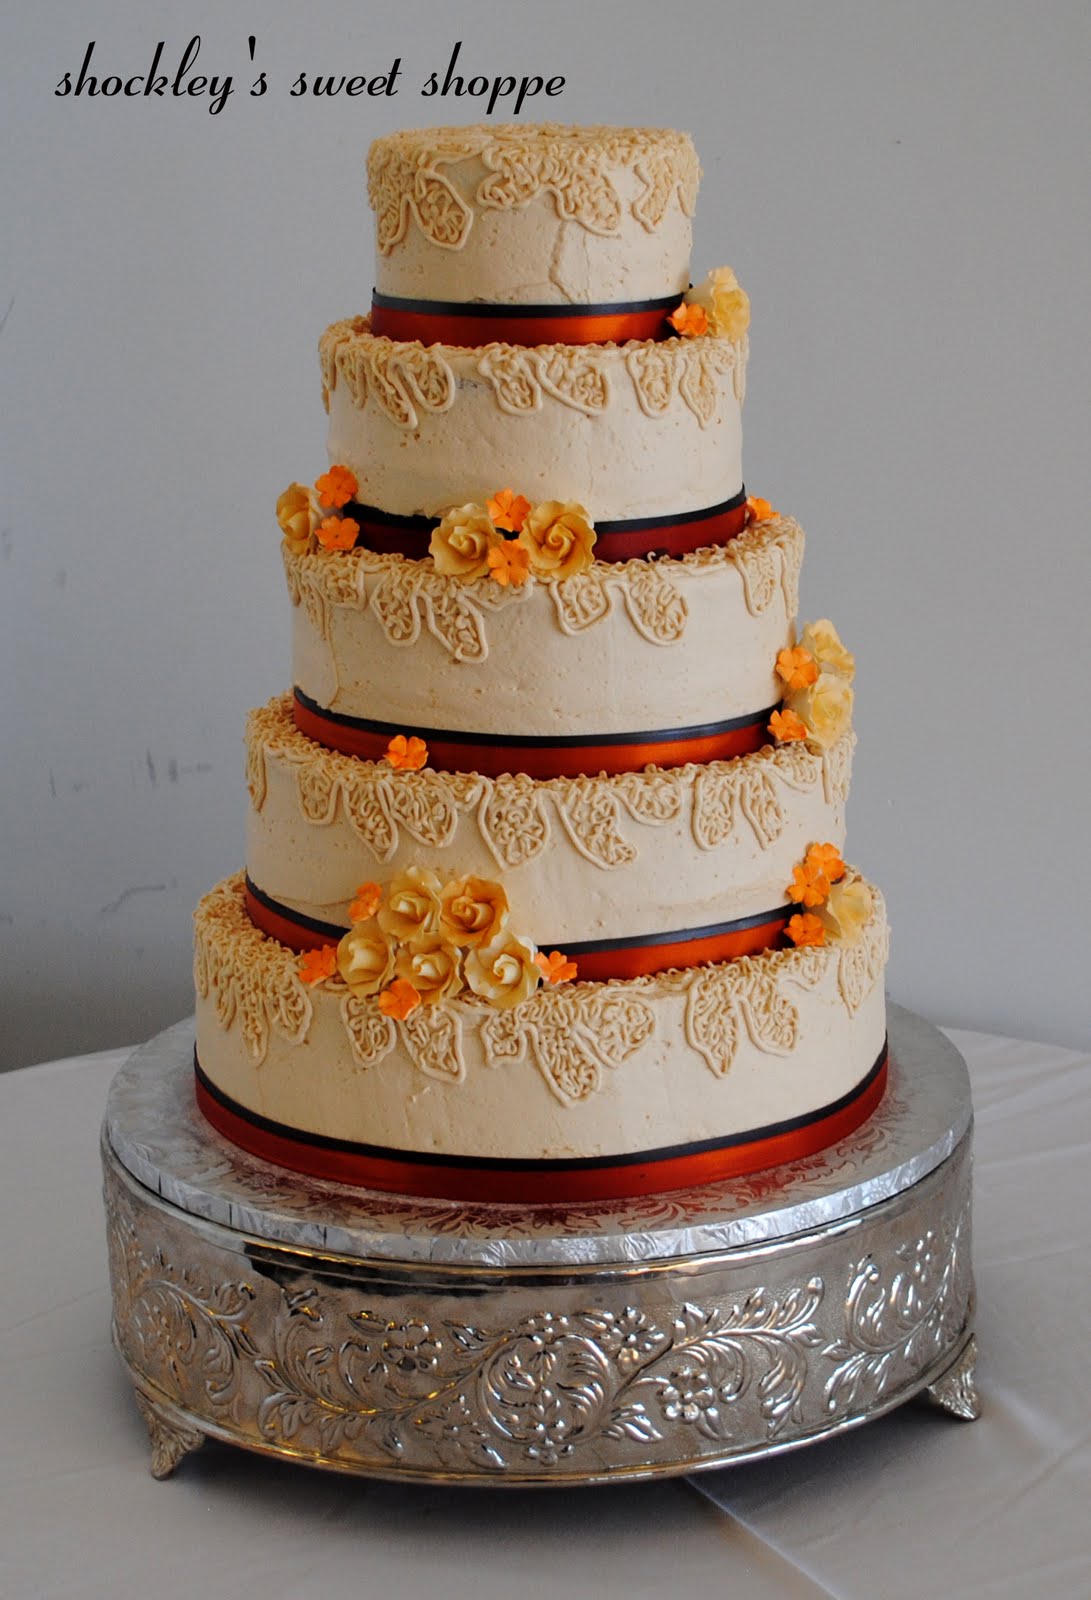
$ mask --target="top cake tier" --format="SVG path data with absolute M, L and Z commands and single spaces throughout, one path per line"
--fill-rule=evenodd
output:
M 368 188 L 377 228 L 376 306 L 385 300 L 551 308 L 630 305 L 651 300 L 673 305 L 689 285 L 691 226 L 699 177 L 698 157 L 689 135 L 669 130 L 548 125 L 463 127 L 401 131 L 375 140 L 368 156 Z

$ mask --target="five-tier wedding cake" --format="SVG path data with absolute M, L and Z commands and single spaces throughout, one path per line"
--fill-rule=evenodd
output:
M 312 484 L 291 484 L 276 505 L 294 619 L 292 691 L 251 714 L 247 735 L 250 808 L 246 871 L 214 888 L 196 911 L 197 1095 L 204 1114 L 227 1138 L 276 1164 L 367 1187 L 458 1199 L 566 1202 L 676 1188 L 762 1169 L 830 1145 L 868 1117 L 884 1091 L 886 922 L 881 896 L 841 860 L 850 765 L 853 660 L 830 622 L 796 622 L 802 529 L 743 487 L 740 443 L 750 302 L 727 267 L 691 288 L 689 254 L 699 166 L 689 137 L 665 130 L 511 126 L 401 131 L 372 145 L 367 172 L 377 227 L 377 272 L 371 314 L 334 324 L 320 342 L 330 464 Z

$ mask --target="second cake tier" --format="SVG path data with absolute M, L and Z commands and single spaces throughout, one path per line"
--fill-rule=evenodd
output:
M 424 866 L 446 880 L 469 876 L 502 882 L 515 925 L 541 947 L 562 946 L 587 977 L 619 976 L 745 953 L 774 944 L 792 912 L 787 891 L 796 865 L 817 841 L 842 846 L 853 742 L 851 732 L 823 753 L 800 741 L 726 761 L 605 776 L 536 780 L 523 775 L 395 771 L 385 762 L 364 761 L 326 749 L 300 733 L 293 720 L 290 695 L 251 714 L 247 736 L 250 798 L 247 868 L 259 920 L 275 935 L 302 948 L 337 939 L 351 923 L 349 908 L 362 882 L 390 883 L 400 872 Z
M 428 345 L 375 337 L 367 317 L 332 324 L 320 341 L 324 401 L 329 413 L 329 460 L 353 470 L 365 505 L 392 516 L 440 516 L 444 510 L 509 484 L 534 499 L 579 500 L 600 521 L 658 518 L 665 521 L 722 506 L 742 491 L 741 418 L 748 344 L 713 336 L 581 346 L 560 343 L 526 347 L 497 342 L 481 346 Z

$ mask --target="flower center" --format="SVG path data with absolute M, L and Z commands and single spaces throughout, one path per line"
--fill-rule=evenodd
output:
M 514 985 L 518 981 L 520 974 L 520 965 L 516 957 L 506 953 L 500 955 L 494 963 L 493 968 L 494 974 L 499 981 L 506 986 Z
M 468 897 L 459 897 L 454 903 L 453 908 L 456 920 L 468 931 L 477 931 L 484 926 L 488 918 L 488 908 Z

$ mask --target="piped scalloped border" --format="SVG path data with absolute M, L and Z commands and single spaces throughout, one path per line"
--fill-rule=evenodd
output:
M 617 609 L 650 644 L 675 645 L 685 634 L 690 609 L 677 577 L 701 577 L 733 569 L 739 576 L 748 613 L 761 617 L 781 593 L 788 620 L 797 616 L 805 535 L 792 518 L 776 516 L 747 529 L 725 545 L 707 547 L 682 557 L 609 563 L 595 562 L 572 578 L 543 584 L 532 573 L 523 585 L 502 587 L 485 578 L 459 583 L 438 572 L 431 557 L 417 559 L 360 548 L 298 555 L 282 545 L 286 579 L 292 605 L 303 605 L 320 638 L 328 639 L 330 605 L 369 609 L 391 645 L 408 647 L 418 639 L 424 625 L 456 661 L 484 661 L 489 654 L 486 614 L 507 605 L 533 603 L 542 590 L 547 591 L 559 629 L 572 636 L 608 619 Z
M 537 413 L 549 399 L 594 418 L 608 407 L 615 385 L 629 384 L 644 415 L 655 420 L 681 402 L 704 429 L 721 414 L 727 377 L 734 406 L 743 405 L 749 343 L 706 335 L 692 338 L 579 345 L 557 343 L 525 347 L 497 342 L 475 347 L 396 341 L 373 335 L 366 315 L 332 323 L 319 340 L 324 406 L 329 412 L 331 395 L 343 383 L 358 410 L 372 400 L 394 424 L 408 431 L 419 428 L 421 413 L 442 414 L 453 407 L 463 380 L 478 391 L 482 377 L 490 384 L 497 406 L 508 415 L 519 417 Z

